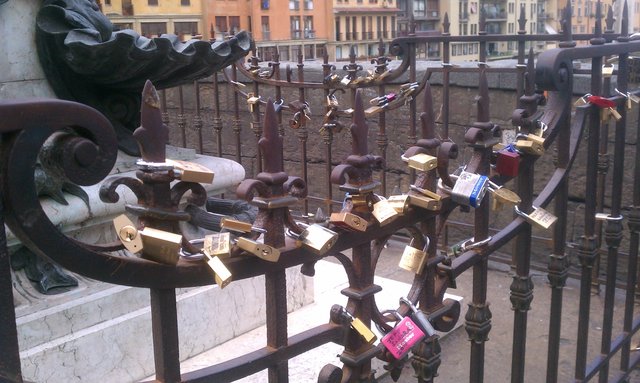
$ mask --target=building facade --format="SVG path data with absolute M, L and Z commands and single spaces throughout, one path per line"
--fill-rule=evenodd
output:
M 174 33 L 184 40 L 201 37 L 204 32 L 202 0 L 101 0 L 102 11 L 113 22 L 115 26 L 121 29 L 132 29 L 147 37 L 155 37 L 165 33 Z

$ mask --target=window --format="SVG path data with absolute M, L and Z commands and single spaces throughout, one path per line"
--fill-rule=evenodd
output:
M 314 8 L 313 0 L 305 0 L 304 3 L 304 9 L 307 10 L 313 10 Z
M 263 10 L 267 10 L 269 9 L 270 1 L 268 0 L 261 0 L 261 9 Z
M 340 19 L 338 16 L 335 20 L 335 27 L 336 37 L 336 41 L 341 41 L 341 35 L 342 37 L 341 30 L 341 26 Z
M 304 19 L 304 38 L 308 39 L 312 39 L 315 38 L 315 32 L 313 24 L 313 16 L 305 16 Z M 312 58 L 313 56 L 312 54 L 310 55 L 305 54 L 306 57 Z
M 292 10 L 298 10 L 300 9 L 300 5 L 299 0 L 290 0 L 289 3 L 289 9 Z
M 336 46 L 336 59 L 338 60 L 343 58 L 342 49 L 342 47 L 340 46 Z
M 148 5 L 151 6 L 157 6 L 158 4 L 158 0 L 148 0 Z
M 105 5 L 110 6 L 111 4 L 111 0 L 105 0 Z
M 290 22 L 291 38 L 294 39 L 300 39 L 301 37 L 301 28 L 300 17 L 298 16 L 291 16 L 290 18 Z
M 193 36 L 198 35 L 198 22 L 175 22 L 174 25 L 175 30 L 175 34 L 180 37 L 183 38 L 187 35 Z
M 413 3 L 413 11 L 415 16 L 425 16 L 426 14 L 426 4 L 424 0 L 414 0 Z
M 190 0 L 181 0 L 181 6 L 190 6 Z
M 216 16 L 215 19 L 215 25 L 218 32 L 222 33 L 226 33 L 228 30 L 227 25 L 227 21 L 226 16 Z
M 150 38 L 154 37 L 158 37 L 162 35 L 167 33 L 167 27 L 166 23 L 162 22 L 153 22 L 149 23 L 142 23 L 141 26 L 142 35 Z
M 229 16 L 229 26 L 230 32 L 234 33 L 234 34 L 240 31 L 240 17 L 238 16 Z

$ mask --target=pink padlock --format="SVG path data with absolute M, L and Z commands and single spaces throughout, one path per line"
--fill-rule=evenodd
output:
M 402 319 L 392 330 L 380 340 L 396 359 L 400 359 L 404 357 L 416 343 L 420 342 L 425 336 L 425 335 L 415 323 L 407 316 Z

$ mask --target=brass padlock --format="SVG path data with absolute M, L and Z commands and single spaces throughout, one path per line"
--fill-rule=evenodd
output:
M 514 192 L 510 190 L 503 187 L 497 188 L 490 188 L 489 190 L 493 195 L 493 200 L 492 209 L 497 210 L 501 208 L 505 205 L 513 206 L 517 205 L 521 202 L 521 198 Z
M 609 78 L 613 75 L 614 69 L 613 65 L 609 64 L 610 65 L 603 65 L 602 70 L 602 74 L 603 78 Z
M 544 138 L 532 134 L 528 134 L 525 139 L 521 139 L 517 140 L 515 145 L 516 149 L 526 153 L 538 156 L 544 154 Z
M 148 227 L 145 227 L 143 230 L 139 231 L 142 239 L 144 249 L 142 253 L 143 258 L 162 263 L 174 265 L 179 261 L 179 253 L 181 248 L 182 236 L 177 234 Z
M 280 251 L 277 249 L 268 245 L 243 237 L 239 237 L 237 240 L 237 244 L 239 248 L 260 258 L 266 261 L 273 262 L 278 262 L 280 255 Z
M 349 197 L 351 200 L 352 204 L 354 208 L 367 206 L 366 207 L 370 210 L 373 206 L 373 202 L 372 193 L 365 193 L 361 194 L 354 194 Z
M 318 224 L 312 224 L 305 228 L 305 230 L 299 235 L 299 239 L 303 245 L 318 255 L 323 255 L 334 246 L 338 239 L 338 234 L 335 232 Z
M 354 317 L 349 314 L 352 319 L 350 325 L 364 340 L 367 344 L 371 345 L 377 340 L 377 336 L 372 332 L 370 328 L 363 323 L 359 318 Z
M 213 270 L 216 283 L 221 289 L 227 286 L 232 280 L 232 275 L 231 273 L 218 256 L 210 256 L 205 253 L 205 254 L 209 260 L 207 262 L 208 266 Z
M 517 205 L 514 207 L 516 214 L 522 217 L 528 222 L 541 228 L 546 230 L 550 228 L 556 221 L 557 217 L 542 208 L 538 207 L 533 207 L 533 213 L 527 214 L 519 209 Z
M 249 92 L 247 95 L 247 102 L 249 106 L 250 112 L 254 112 L 254 105 L 255 105 L 259 102 L 260 98 L 259 96 L 255 96 L 253 93 Z
M 143 250 L 143 245 L 141 237 L 138 230 L 133 223 L 126 215 L 122 214 L 114 219 L 113 222 L 115 229 L 119 239 L 128 251 L 133 253 L 137 253 Z
M 205 236 L 204 240 L 204 244 L 203 251 L 208 257 L 218 257 L 224 259 L 230 257 L 231 243 L 231 237 L 229 232 L 225 232 L 223 233 L 218 233 Z
M 616 120 L 614 121 L 620 121 L 622 118 L 621 114 L 618 112 L 616 108 L 615 108 L 609 107 L 611 108 L 606 108 L 609 110 L 609 114 Z
M 166 163 L 178 170 L 180 180 L 187 182 L 205 183 L 210 184 L 213 182 L 214 176 L 214 172 L 202 165 L 197 163 L 187 161 L 166 159 Z
M 393 195 L 388 198 L 387 201 L 398 214 L 405 214 L 408 210 L 410 206 L 410 196 L 406 194 L 400 195 Z
M 414 185 L 410 185 L 410 189 L 437 201 L 441 201 L 443 197 L 435 192 L 431 191 L 431 190 L 418 187 Z
M 406 159 L 409 167 L 415 169 L 419 171 L 429 171 L 437 167 L 437 158 L 423 153 L 419 153 Z M 402 159 L 404 160 L 404 156 Z
M 379 113 L 382 112 L 383 108 L 379 106 L 371 106 L 365 110 L 365 115 L 368 117 Z
M 386 225 L 393 220 L 398 217 L 398 213 L 389 203 L 386 199 L 381 199 L 373 205 L 372 214 L 380 224 L 382 226 Z
M 253 228 L 252 224 L 247 222 L 236 220 L 229 218 L 221 218 L 221 227 L 226 230 L 243 233 L 247 233 L 252 232 Z
M 413 247 L 414 240 L 412 239 L 409 245 L 406 246 L 404 250 L 400 261 L 398 266 L 403 269 L 414 272 L 416 274 L 421 274 L 422 270 L 426 264 L 428 258 L 427 255 L 427 249 L 429 245 L 428 236 L 424 248 L 421 250 L 417 248 Z
M 347 212 L 341 212 L 339 213 L 332 213 L 330 217 L 330 222 L 335 226 L 346 230 L 353 231 L 359 231 L 363 232 L 367 230 L 368 225 L 367 221 L 360 217 L 354 214 Z
M 382 80 L 391 74 L 391 71 L 387 70 L 377 76 L 376 79 L 378 80 Z
M 414 206 L 433 211 L 438 211 L 441 207 L 441 201 L 427 196 L 414 193 L 410 193 L 409 196 L 409 203 Z

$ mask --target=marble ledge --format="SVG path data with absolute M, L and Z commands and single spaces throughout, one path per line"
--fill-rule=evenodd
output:
M 62 205 L 49 198 L 41 198 L 41 206 L 53 224 L 62 228 L 61 231 L 68 233 L 89 228 L 109 222 L 117 215 L 124 213 L 126 204 L 135 204 L 137 199 L 132 191 L 125 187 L 119 187 L 117 191 L 120 197 L 119 201 L 115 203 L 105 203 L 100 200 L 98 193 L 103 181 L 97 184 L 83 188 L 89 197 L 91 209 L 90 210 L 81 198 L 68 194 L 64 195 L 70 205 Z M 205 166 L 214 171 L 215 176 L 212 184 L 203 184 L 208 194 L 217 194 L 237 185 L 245 178 L 245 170 L 241 165 L 234 161 L 222 158 L 199 155 L 192 149 L 178 148 L 167 146 L 167 158 L 192 161 Z M 136 167 L 135 163 L 137 158 L 120 152 L 116 163 L 110 176 L 130 177 L 135 178 Z M 19 243 L 15 235 L 6 227 L 8 246 L 13 246 Z

